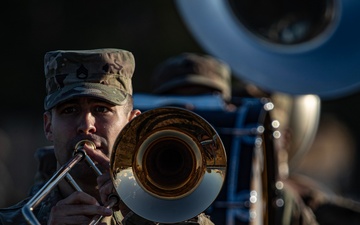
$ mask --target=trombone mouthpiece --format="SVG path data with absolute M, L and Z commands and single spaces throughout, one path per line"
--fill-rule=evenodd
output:
M 83 149 L 85 145 L 86 144 L 90 147 L 94 149 L 96 149 L 96 147 L 95 143 L 89 140 L 82 140 L 78 142 L 75 146 L 75 151 Z

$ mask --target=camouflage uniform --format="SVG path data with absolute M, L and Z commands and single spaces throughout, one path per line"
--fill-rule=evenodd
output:
M 47 148 L 42 148 L 37 151 L 35 156 L 39 163 L 39 168 L 36 174 L 34 184 L 31 189 L 29 196 L 31 196 L 38 192 L 40 189 L 53 174 L 56 170 L 56 159 L 52 147 L 45 147 Z M 54 188 L 46 197 L 35 209 L 34 214 L 41 224 L 46 224 L 49 219 L 51 209 L 57 202 L 63 198 L 60 194 L 58 188 Z M 0 222 L 4 225 L 11 224 L 22 225 L 28 224 L 22 214 L 21 208 L 29 201 L 31 197 L 29 197 L 15 205 L 8 208 L 0 209 Z M 115 224 L 126 225 L 157 225 L 158 223 L 146 220 L 131 212 L 124 218 L 121 213 L 118 211 L 114 213 L 110 224 L 115 225 Z M 188 221 L 176 223 L 176 225 L 214 225 L 205 214 L 200 214 L 200 215 Z

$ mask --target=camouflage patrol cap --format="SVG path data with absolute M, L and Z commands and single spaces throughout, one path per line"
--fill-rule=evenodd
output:
M 179 55 L 169 58 L 158 66 L 153 74 L 152 81 L 153 93 L 158 94 L 171 93 L 171 89 L 182 87 L 186 88 L 187 86 L 194 85 L 202 86 L 219 91 L 225 100 L 230 100 L 231 94 L 231 72 L 228 64 L 216 58 L 209 55 L 202 55 L 194 53 L 183 53 Z
M 133 54 L 129 51 L 118 49 L 107 48 L 105 49 L 83 50 L 60 50 L 47 52 L 44 57 L 44 61 L 47 95 L 44 102 L 44 106 L 45 110 L 49 110 L 56 105 L 71 98 L 79 96 L 88 96 L 101 99 L 116 105 L 121 105 L 125 103 L 127 98 L 132 94 L 132 78 L 135 67 L 135 62 Z

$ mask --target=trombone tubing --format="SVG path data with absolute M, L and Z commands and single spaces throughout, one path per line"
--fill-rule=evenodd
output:
M 99 170 L 91 159 L 86 153 L 83 149 L 76 149 L 73 157 L 57 171 L 43 187 L 36 193 L 22 209 L 22 213 L 29 224 L 34 225 L 40 225 L 40 224 L 32 212 L 37 205 L 47 196 L 50 192 L 65 176 L 69 176 L 71 178 L 69 171 L 79 162 L 84 158 L 92 169 L 93 169 L 98 176 L 102 175 L 101 171 Z M 73 179 L 69 179 L 69 181 L 76 190 L 81 191 L 76 183 Z

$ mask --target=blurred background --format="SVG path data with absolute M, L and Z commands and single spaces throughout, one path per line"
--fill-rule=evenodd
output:
M 134 78 L 134 92 L 149 92 L 149 78 L 157 64 L 169 57 L 184 52 L 206 53 L 187 28 L 178 11 L 174 1 L 137 1 L 105 0 L 101 1 L 87 0 L 70 1 L 66 0 L 53 1 L 37 0 L 20 0 L 10 1 L 1 10 L 1 38 L 3 45 L 1 57 L 2 82 L 0 84 L 0 171 L 1 180 L 0 189 L 0 207 L 11 205 L 25 197 L 33 179 L 37 164 L 34 158 L 34 153 L 37 148 L 50 144 L 44 137 L 42 125 L 43 101 L 45 94 L 45 87 L 43 69 L 43 57 L 46 52 L 52 50 L 88 49 L 108 47 L 125 49 L 134 53 L 136 60 L 136 68 Z M 321 100 L 321 114 L 317 140 L 310 150 L 308 154 L 321 156 L 311 158 L 302 164 L 307 168 L 317 165 L 323 165 L 322 169 L 317 169 L 318 174 L 312 174 L 321 178 L 340 172 L 336 176 L 341 178 L 341 183 L 329 184 L 336 186 L 338 192 L 356 199 L 360 198 L 360 183 L 357 178 L 360 174 L 359 160 L 360 120 L 360 90 L 338 98 Z M 338 158 L 339 162 L 327 161 L 328 156 Z M 337 145 L 329 144 L 327 140 L 336 140 L 340 139 Z M 234 91 L 236 92 L 238 82 L 234 82 Z

